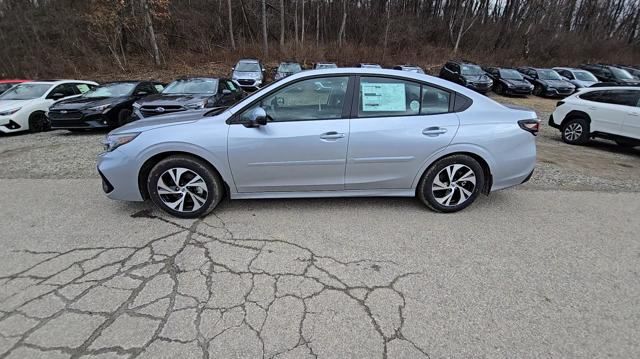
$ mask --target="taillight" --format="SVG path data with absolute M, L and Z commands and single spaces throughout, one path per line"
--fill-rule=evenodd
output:
M 540 128 L 540 121 L 537 119 L 528 119 L 526 120 L 522 120 L 518 121 L 519 126 L 524 130 L 534 135 L 536 137 L 538 133 Z
M 564 104 L 566 102 L 562 101 L 558 101 L 556 105 L 556 107 L 558 107 Z

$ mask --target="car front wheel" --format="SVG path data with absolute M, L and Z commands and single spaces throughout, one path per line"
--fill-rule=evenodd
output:
M 476 159 L 466 155 L 454 155 L 439 160 L 432 165 L 427 171 L 423 177 L 418 187 L 417 194 L 419 199 L 429 208 L 437 212 L 450 213 L 459 211 L 467 207 L 472 204 L 480 193 L 484 184 L 484 172 L 481 166 Z
M 589 139 L 589 126 L 588 122 L 584 119 L 580 118 L 573 118 L 568 120 L 563 124 L 562 129 L 562 139 L 565 143 L 577 145 L 585 144 Z
M 174 216 L 182 218 L 197 218 L 208 214 L 218 205 L 224 195 L 224 187 L 221 179 L 217 172 L 209 165 L 201 160 L 187 156 L 171 156 L 161 161 L 152 168 L 147 179 L 147 189 L 150 197 L 156 206 Z

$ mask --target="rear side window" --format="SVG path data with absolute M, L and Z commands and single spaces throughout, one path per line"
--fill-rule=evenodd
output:
M 611 104 L 629 106 L 636 107 L 640 98 L 640 92 L 636 91 L 624 90 L 616 90 L 614 91 L 608 91 L 602 96 L 603 100 L 600 102 L 605 102 Z
M 593 91 L 578 96 L 584 100 L 598 102 L 603 102 L 603 101 L 602 97 L 605 91 Z
M 449 112 L 450 94 L 449 92 L 434 87 L 423 85 L 422 88 L 422 100 L 421 109 L 420 113 L 425 115 L 440 114 Z
M 360 81 L 359 109 L 358 114 L 359 117 L 379 117 L 419 115 L 421 104 L 420 93 L 421 93 L 420 84 L 404 80 L 388 78 L 362 77 Z

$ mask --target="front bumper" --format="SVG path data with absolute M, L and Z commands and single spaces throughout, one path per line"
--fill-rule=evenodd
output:
M 519 95 L 529 95 L 533 92 L 533 88 L 527 87 L 519 87 L 515 86 L 517 87 L 504 87 L 504 90 L 506 94 Z
M 235 79 L 234 81 L 238 83 L 240 87 L 246 90 L 257 90 L 261 87 L 262 83 L 262 81 L 253 79 Z
M 574 93 L 575 92 L 575 88 L 549 88 L 545 89 L 544 94 L 546 96 L 555 97 L 559 97 L 568 96 Z
M 138 184 L 138 169 L 135 165 L 134 161 L 118 149 L 111 152 L 101 153 L 98 157 L 97 169 L 102 179 L 102 183 L 103 190 L 109 198 L 117 200 L 134 201 L 143 201 Z
M 466 87 L 473 90 L 481 93 L 485 93 L 490 91 L 492 86 L 492 83 L 467 83 Z
M 24 130 L 21 125 L 17 122 L 10 116 L 0 116 L 0 132 L 3 133 L 8 133 L 17 132 L 23 130 Z
M 102 113 L 86 114 L 81 114 L 80 116 L 70 117 L 72 116 L 67 117 L 59 116 L 58 114 L 50 113 L 48 119 L 52 129 L 97 129 L 114 127 L 113 125 L 108 117 Z

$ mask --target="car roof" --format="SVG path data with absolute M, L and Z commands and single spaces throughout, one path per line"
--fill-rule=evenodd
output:
M 97 85 L 99 84 L 93 81 L 79 80 L 36 80 L 34 81 L 28 81 L 23 83 L 28 84 L 40 84 L 57 85 L 67 83 L 75 83 L 88 84 Z

